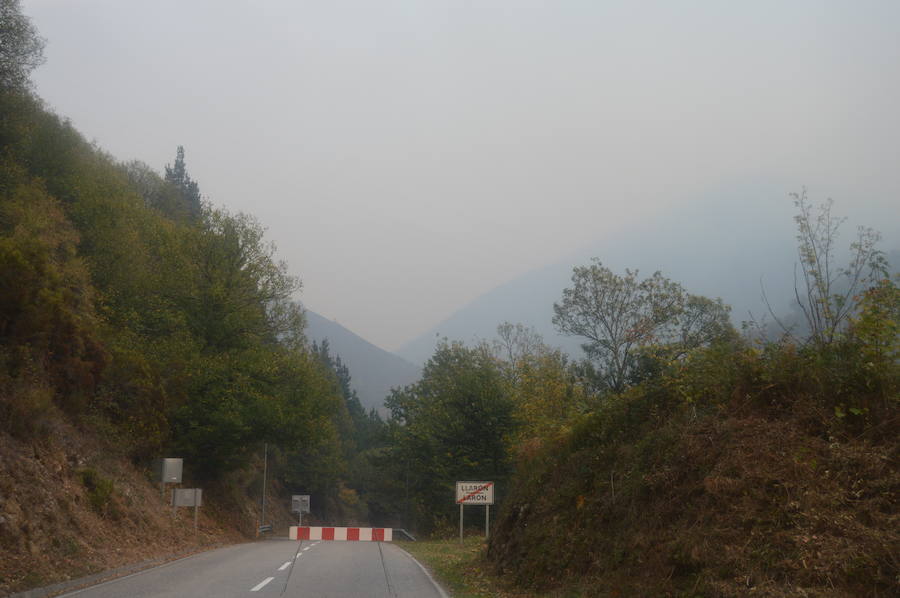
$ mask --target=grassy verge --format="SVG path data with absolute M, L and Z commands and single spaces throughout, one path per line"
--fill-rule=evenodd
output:
M 499 579 L 488 572 L 482 560 L 482 556 L 485 546 L 483 537 L 470 536 L 461 545 L 458 539 L 442 539 L 413 542 L 396 542 L 399 546 L 406 550 L 430 570 L 438 582 L 455 598 L 538 598 L 538 595 L 519 592 L 510 588 Z

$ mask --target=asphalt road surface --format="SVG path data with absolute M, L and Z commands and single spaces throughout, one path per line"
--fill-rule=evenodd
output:
M 95 586 L 63 595 L 82 598 L 146 597 L 161 598 L 208 597 L 287 597 L 346 598 L 355 597 L 388 598 L 448 598 L 422 567 L 404 551 L 391 543 L 270 540 L 233 546 L 203 553 Z

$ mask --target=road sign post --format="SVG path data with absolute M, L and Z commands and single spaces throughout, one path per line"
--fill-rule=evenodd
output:
M 179 458 L 163 458 L 156 460 L 154 465 L 157 479 L 159 480 L 161 488 L 161 498 L 165 501 L 166 489 L 166 483 L 180 484 L 182 480 L 183 463 L 183 459 Z
M 291 507 L 291 511 L 299 515 L 298 527 L 302 527 L 302 517 L 303 513 L 310 513 L 310 495 L 292 495 Z
M 264 470 L 262 491 L 260 520 L 258 530 L 262 526 L 266 525 L 266 497 L 267 475 L 267 466 L 268 444 L 264 443 Z
M 177 512 L 177 507 L 194 507 L 194 526 L 196 531 L 198 524 L 198 510 L 202 503 L 202 489 L 196 488 L 189 488 L 185 489 L 173 489 L 172 502 L 173 513 Z
M 483 481 L 477 482 L 458 482 L 456 484 L 456 501 L 460 506 L 460 542 L 463 543 L 464 517 L 464 505 L 468 504 L 483 505 L 486 507 L 485 519 L 485 537 L 489 538 L 489 511 L 490 505 L 494 504 L 494 482 L 487 482 Z

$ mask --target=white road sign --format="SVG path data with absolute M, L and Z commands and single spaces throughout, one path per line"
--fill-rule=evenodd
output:
M 494 483 L 482 481 L 466 481 L 462 482 L 458 481 L 456 484 L 456 503 L 463 504 L 490 505 L 494 504 Z
M 310 495 L 292 495 L 292 504 L 291 511 L 295 513 L 310 513 Z

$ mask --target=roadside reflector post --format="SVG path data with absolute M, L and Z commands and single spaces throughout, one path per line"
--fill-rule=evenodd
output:
M 268 444 L 264 443 L 264 466 L 261 505 L 261 510 L 259 526 L 262 526 L 266 524 L 266 496 L 267 474 L 267 464 Z

